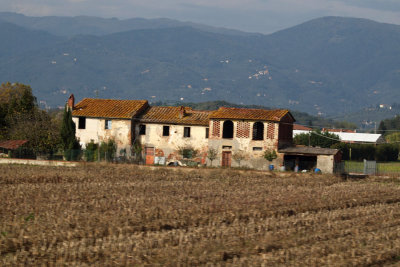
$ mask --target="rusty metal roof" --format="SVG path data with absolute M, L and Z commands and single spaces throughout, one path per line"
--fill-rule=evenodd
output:
M 184 116 L 181 115 L 181 107 L 172 107 L 152 106 L 141 116 L 139 118 L 140 122 L 154 123 L 175 124 L 196 125 L 209 126 L 209 117 L 210 111 L 199 111 L 193 110 L 188 107 L 184 107 Z
M 239 108 L 233 108 L 221 107 L 216 111 L 212 112 L 209 119 L 229 119 L 248 120 L 252 120 L 275 121 L 280 121 L 286 115 L 291 113 L 287 110 L 283 110 L 279 109 L 273 110 L 255 109 Z
M 114 118 L 129 119 L 140 114 L 144 110 L 148 107 L 148 100 L 121 100 L 103 99 L 99 99 L 85 98 L 76 105 L 75 106 L 72 113 L 73 116 L 98 117 L 107 118 Z
M 0 148 L 8 149 L 12 150 L 17 149 L 24 144 L 28 142 L 28 140 L 3 140 L 5 141 L 0 141 Z

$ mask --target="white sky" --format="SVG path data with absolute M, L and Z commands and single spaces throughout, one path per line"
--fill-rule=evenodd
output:
M 136 17 L 149 18 L 168 18 L 201 23 L 213 26 L 219 26 L 253 32 L 269 33 L 292 26 L 311 19 L 324 16 L 341 16 L 366 18 L 381 22 L 400 24 L 400 0 L 0 0 L 0 11 L 16 12 L 31 16 L 69 16 L 86 15 L 110 18 L 115 17 L 123 19 Z

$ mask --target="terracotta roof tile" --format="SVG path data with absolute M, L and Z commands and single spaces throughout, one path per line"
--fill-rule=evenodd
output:
M 293 124 L 293 130 L 302 130 L 307 131 L 311 131 L 314 129 L 301 125 L 297 124 Z
M 180 115 L 181 111 L 180 111 L 182 107 L 171 107 L 152 106 L 138 119 L 142 122 L 155 123 L 176 124 L 195 125 L 209 126 L 209 117 L 210 111 L 195 111 L 188 107 L 184 107 L 185 113 L 184 117 Z
M 73 110 L 72 115 L 75 116 L 98 117 L 109 118 L 115 118 L 130 119 L 135 116 L 139 115 L 141 111 L 148 107 L 148 100 L 119 100 L 103 99 L 99 99 L 85 98 L 76 105 Z
M 28 142 L 28 140 L 3 140 L 5 141 L 0 141 L 0 148 L 3 148 L 13 150 L 18 148 L 24 144 Z
M 216 111 L 212 112 L 209 119 L 228 119 L 249 120 L 253 120 L 276 121 L 280 121 L 290 111 L 286 110 L 278 110 L 280 109 L 274 110 L 253 109 L 239 108 L 231 108 L 221 107 Z

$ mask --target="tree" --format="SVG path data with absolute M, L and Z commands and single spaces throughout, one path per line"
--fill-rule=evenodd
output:
M 23 140 L 30 141 L 24 146 L 31 156 L 39 154 L 51 154 L 58 150 L 60 142 L 59 133 L 59 126 L 57 122 L 53 121 L 47 112 L 40 110 L 37 106 L 36 97 L 32 94 L 32 90 L 30 86 L 18 83 L 8 83 L 0 84 L 0 139 Z
M 140 161 L 142 157 L 142 152 L 143 148 L 142 145 L 139 140 L 135 140 L 131 147 L 131 153 L 134 153 L 134 156 L 136 161 Z
M 237 150 L 239 151 L 235 151 L 232 157 L 238 164 L 240 168 L 241 165 L 241 161 L 245 159 L 246 156 L 243 150 Z
M 65 107 L 60 133 L 61 138 L 62 146 L 66 160 L 77 160 L 80 154 L 80 150 L 81 148 L 79 143 L 75 136 L 76 130 L 76 126 L 72 119 L 72 115 L 71 110 L 67 107 Z
M 212 166 L 213 160 L 215 160 L 217 158 L 218 154 L 218 150 L 214 148 L 209 148 L 209 150 L 207 152 L 207 158 L 210 160 L 211 164 L 211 168 Z
M 59 128 L 57 124 L 52 121 L 50 117 L 46 112 L 41 110 L 37 110 L 32 114 L 16 114 L 13 116 L 14 120 L 10 122 L 10 127 L 8 137 L 14 140 L 29 140 L 25 147 L 31 150 L 35 155 L 42 154 L 52 154 L 57 151 L 60 147 L 60 143 Z
M 386 139 L 388 143 L 396 143 L 400 142 L 400 132 L 394 132 L 396 133 L 392 133 L 385 136 L 385 140 Z
M 100 159 L 103 160 L 103 159 L 110 162 L 111 161 L 112 161 L 115 156 L 115 155 L 117 148 L 115 141 L 112 139 L 110 139 L 106 142 L 101 142 L 101 143 L 98 149 L 99 149 L 100 153 Z
M 275 159 L 277 158 L 277 154 L 275 150 L 266 150 L 263 155 L 266 160 L 270 162 L 271 162 Z
M 333 145 L 337 143 L 340 143 L 340 139 L 338 135 L 332 133 L 326 132 L 321 132 L 320 130 L 316 130 L 309 133 L 300 134 L 295 136 L 294 139 L 294 143 L 298 145 L 312 146 L 316 146 L 324 148 L 329 148 Z
M 182 157 L 183 158 L 192 159 L 190 158 L 195 158 L 198 153 L 198 151 L 191 146 L 189 145 L 185 145 L 187 146 L 182 146 L 178 147 L 178 152 Z

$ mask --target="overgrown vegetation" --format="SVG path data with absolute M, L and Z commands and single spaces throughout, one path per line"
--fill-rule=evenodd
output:
M 61 142 L 59 133 L 60 123 L 55 116 L 53 119 L 48 113 L 38 108 L 36 98 L 33 94 L 30 86 L 18 83 L 11 83 L 7 82 L 0 85 L 0 139 L 5 140 L 30 140 L 24 147 L 24 151 L 18 151 L 25 155 L 30 154 L 34 155 L 43 154 L 54 154 L 61 146 Z
M 369 144 L 355 144 L 343 143 L 339 143 L 332 146 L 332 148 L 336 148 L 342 150 L 342 156 L 343 160 L 352 160 L 361 161 L 365 159 L 369 160 L 386 161 L 397 161 L 399 156 L 399 148 L 397 144 L 381 144 L 377 145 Z
M 59 168 L 32 166 L 1 166 L 0 185 L 0 266 L 18 266 L 22 265 L 39 266 L 54 265 L 79 266 L 92 265 L 129 266 L 138 265 L 161 266 L 190 265 L 298 266 L 378 266 L 398 264 L 400 252 L 400 178 L 382 178 L 374 177 L 361 181 L 345 181 L 333 176 L 307 174 L 218 170 L 194 170 L 159 168 L 154 171 L 131 166 L 87 164 L 77 168 Z
M 340 139 L 338 135 L 324 131 L 324 132 L 319 131 L 321 130 L 314 130 L 309 133 L 305 133 L 301 134 L 295 136 L 293 140 L 296 145 L 314 146 L 316 147 L 329 148 L 335 144 L 340 143 Z
M 264 157 L 268 162 L 272 162 L 273 160 L 277 158 L 277 154 L 275 150 L 265 150 L 263 155 Z

